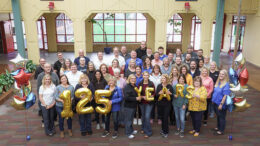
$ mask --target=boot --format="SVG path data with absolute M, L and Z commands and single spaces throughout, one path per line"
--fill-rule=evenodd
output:
M 68 130 L 69 136 L 72 137 L 73 136 L 72 131 L 73 130 Z
M 64 138 L 64 131 L 61 131 L 60 133 L 60 137 L 63 138 Z

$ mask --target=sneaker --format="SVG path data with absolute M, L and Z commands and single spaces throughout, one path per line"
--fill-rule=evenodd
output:
M 114 132 L 112 136 L 113 140 L 114 139 L 118 137 L 118 132 Z
M 138 119 L 138 125 L 142 125 L 142 120 L 140 119 Z
M 100 128 L 100 124 L 97 124 L 96 127 L 97 130 L 101 129 Z
M 162 130 L 161 129 L 160 133 L 162 136 L 164 134 Z
M 128 136 L 129 139 L 133 139 L 135 136 L 132 134 Z
M 207 122 L 206 121 L 202 123 L 204 124 L 202 125 L 207 126 Z
M 43 124 L 42 122 L 41 127 L 44 128 L 44 123 Z
M 81 132 L 81 136 L 86 136 L 87 132 Z
M 137 120 L 138 119 L 134 118 L 133 123 L 135 125 L 137 125 Z
M 150 122 L 150 124 L 153 124 L 153 119 L 151 119 Z
M 101 125 L 104 130 L 105 128 L 105 124 L 103 122 Z
M 158 124 L 161 125 L 162 123 L 162 122 L 159 118 L 158 120 Z
M 182 139 L 184 136 L 184 132 L 180 132 L 180 134 L 179 134 Z
M 163 138 L 167 138 L 168 136 L 168 134 L 164 134 L 163 132 L 162 136 Z
M 180 134 L 180 130 L 176 130 L 175 133 L 175 135 L 179 135 Z
M 104 131 L 104 132 L 101 137 L 107 137 L 110 133 L 108 131 Z
M 135 130 L 131 133 L 134 135 L 135 135 L 139 132 L 136 130 Z
M 51 137 L 55 135 L 53 133 L 49 133 L 49 134 L 47 135 Z

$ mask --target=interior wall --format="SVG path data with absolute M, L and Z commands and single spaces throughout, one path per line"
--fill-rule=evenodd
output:
M 233 16 L 232 14 L 228 14 L 227 16 L 226 14 L 226 22 L 225 27 L 224 40 L 223 49 L 220 51 L 224 52 L 228 52 L 230 48 L 231 42 L 230 38 L 231 40 L 232 26 L 232 16 Z
M 180 13 L 179 15 L 181 16 L 183 20 L 182 33 L 182 45 L 181 47 L 183 52 L 186 52 L 187 51 L 187 47 L 190 45 L 191 37 L 191 31 L 192 21 L 192 17 L 196 14 L 188 13 Z
M 57 17 L 58 13 L 46 13 L 42 15 L 45 17 L 46 23 L 47 40 L 48 44 L 48 52 L 57 52 L 58 50 L 57 42 L 56 33 L 56 22 L 55 18 Z

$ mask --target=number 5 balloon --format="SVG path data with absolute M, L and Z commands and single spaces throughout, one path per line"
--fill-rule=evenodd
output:
M 95 100 L 97 104 L 103 104 L 106 106 L 103 108 L 99 106 L 97 106 L 95 110 L 97 110 L 95 111 L 101 114 L 106 114 L 110 112 L 111 110 L 112 105 L 110 104 L 110 100 L 105 98 L 101 98 L 101 96 L 103 96 L 107 97 L 111 96 L 111 91 L 107 90 L 96 90 L 95 93 Z

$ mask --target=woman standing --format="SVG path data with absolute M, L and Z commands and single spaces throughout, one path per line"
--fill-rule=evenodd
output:
M 202 70 L 202 69 L 204 66 L 204 60 L 203 59 L 199 59 L 198 62 L 198 67 L 201 72 Z
M 102 137 L 107 137 L 110 133 L 110 117 L 112 113 L 113 118 L 114 128 L 114 132 L 112 136 L 113 140 L 114 139 L 118 137 L 119 118 L 119 114 L 121 102 L 123 98 L 122 92 L 120 88 L 117 86 L 116 85 L 116 79 L 115 77 L 111 77 L 109 80 L 108 84 L 105 88 L 105 90 L 108 90 L 112 92 L 111 96 L 110 97 L 110 103 L 112 107 L 111 112 L 106 115 L 105 118 L 105 130 L 103 134 L 102 133 Z
M 74 95 L 74 88 L 73 86 L 69 84 L 68 79 L 66 75 L 62 75 L 60 78 L 61 84 L 57 86 L 55 94 L 56 102 L 56 110 L 58 114 L 59 118 L 59 127 L 61 134 L 60 132 L 60 137 L 63 138 L 64 138 L 64 119 L 66 119 L 61 117 L 61 113 L 63 109 L 63 106 L 64 102 L 61 98 L 60 100 L 60 95 L 61 95 L 63 91 L 68 90 L 70 90 L 71 94 L 71 99 L 73 99 Z M 69 135 L 71 138 L 72 134 L 72 119 L 70 118 L 68 118 L 67 121 Z
M 207 107 L 204 113 L 204 126 L 207 126 L 208 114 L 208 113 L 210 109 L 210 104 L 212 104 L 211 100 L 211 96 L 213 91 L 214 85 L 213 81 L 211 77 L 209 77 L 209 71 L 206 67 L 202 67 L 201 72 L 202 85 L 206 88 L 207 92 Z
M 96 90 L 102 89 L 101 90 L 105 89 L 106 84 L 107 86 L 107 81 L 105 80 L 101 71 L 100 70 L 96 70 L 95 75 L 92 81 L 92 83 L 94 87 L 95 91 Z M 96 128 L 96 129 L 100 129 L 100 126 L 99 113 L 98 114 L 95 110 L 95 119 L 97 123 Z M 102 117 L 102 128 L 105 129 L 105 118 L 103 114 Z M 98 106 L 95 102 L 95 100 L 92 100 L 92 104 L 94 107 L 94 109 L 97 105 Z
M 81 134 L 82 136 L 86 136 L 86 134 L 90 135 L 92 134 L 91 121 L 91 113 L 87 114 L 79 114 L 79 121 Z M 94 98 L 94 94 L 95 90 L 93 85 L 92 84 L 89 80 L 88 76 L 86 74 L 82 74 L 80 77 L 79 82 L 76 86 L 75 89 L 75 93 L 78 89 L 82 88 L 86 88 L 90 89 L 90 90 L 92 93 L 92 98 L 91 96 L 92 100 Z M 82 97 L 75 97 L 75 104 L 77 105 L 78 102 L 83 98 L 84 98 L 84 96 Z M 85 107 L 90 106 L 91 106 L 90 101 L 89 103 L 85 105 Z
M 150 77 L 149 78 L 150 81 L 152 81 L 155 87 L 155 91 L 157 90 L 157 86 L 160 84 L 161 80 L 161 74 L 160 67 L 159 65 L 155 65 L 152 71 L 152 73 Z M 157 105 L 157 101 L 155 101 L 154 105 L 152 110 L 150 123 L 153 124 L 153 120 L 155 119 L 155 108 Z M 159 113 L 159 109 L 157 107 L 157 113 L 158 123 L 159 125 L 163 122 L 161 120 L 161 116 L 162 115 L 158 114 Z
M 43 77 L 42 84 L 39 90 L 39 99 L 41 103 L 42 115 L 44 123 L 45 133 L 45 134 L 49 136 L 53 136 L 56 132 L 55 131 L 54 121 L 55 107 L 55 97 L 54 95 L 56 87 L 55 86 L 52 82 L 51 77 L 49 74 L 47 74 Z
M 135 60 L 131 59 L 129 62 L 129 65 L 125 72 L 124 77 L 127 78 L 129 78 L 127 77 L 131 74 L 135 74 L 136 72 L 135 68 L 136 70 L 136 64 Z
M 184 87 L 183 93 L 184 97 L 181 97 L 181 95 L 177 96 L 177 92 L 176 85 L 174 87 L 174 96 L 173 101 L 172 103 L 174 108 L 175 116 L 176 121 L 177 129 L 175 133 L 175 135 L 179 135 L 181 138 L 184 137 L 185 121 L 185 113 L 188 102 L 188 100 L 189 99 L 185 98 L 187 92 L 186 89 L 188 85 L 186 83 L 186 79 L 184 74 L 181 74 L 178 78 L 178 84 L 183 85 Z
M 161 133 L 164 138 L 168 137 L 169 130 L 168 119 L 171 106 L 172 97 L 173 93 L 173 89 L 171 85 L 170 84 L 169 78 L 167 74 L 163 74 L 161 78 L 161 84 L 159 84 L 156 90 L 156 99 L 158 102 L 158 108 L 160 112 L 158 113 L 162 115 L 161 117 L 162 123 Z M 165 87 L 167 88 L 167 92 L 166 94 L 169 94 L 170 98 L 171 98 L 170 101 L 165 98 L 161 98 L 163 99 L 159 101 L 159 97 L 161 94 L 165 94 L 163 93 L 163 88 Z
M 65 59 L 65 61 L 64 61 L 62 66 L 60 70 L 60 76 L 67 73 L 68 71 L 69 73 L 72 63 L 70 59 Z
M 226 70 L 221 70 L 219 74 L 218 80 L 216 82 L 212 98 L 212 100 L 215 112 L 217 116 L 217 128 L 214 128 L 214 135 L 223 135 L 224 133 L 226 122 L 226 113 L 227 109 L 226 102 L 226 96 L 230 94 L 231 93 L 229 83 L 229 79 L 228 74 Z
M 195 89 L 191 99 L 189 100 L 189 104 L 188 109 L 189 109 L 192 120 L 193 130 L 192 130 L 188 133 L 193 134 L 195 135 L 193 136 L 199 136 L 200 129 L 201 125 L 202 116 L 207 107 L 207 89 L 203 86 L 202 82 L 202 78 L 200 76 L 196 76 L 194 79 L 194 87 Z
M 142 100 L 140 104 L 140 107 L 142 115 L 142 129 L 141 133 L 143 133 L 146 135 L 143 137 L 147 138 L 151 136 L 152 134 L 152 130 L 150 122 L 151 112 L 154 104 L 152 103 L 155 101 L 147 101 L 146 96 L 146 88 L 153 88 L 154 90 L 151 95 L 154 97 L 155 95 L 155 88 L 153 82 L 152 83 L 149 79 L 149 74 L 146 70 L 144 73 L 143 71 L 143 79 L 138 86 L 139 89 L 141 85 L 142 86 L 142 90 L 141 95 L 143 99 Z
M 114 76 L 114 70 L 116 69 L 120 69 L 119 62 L 117 59 L 114 59 L 112 62 L 112 66 L 109 66 L 108 71 L 110 75 Z M 122 69 L 120 73 L 123 78 L 124 74 L 124 73 Z
M 135 136 L 133 135 L 137 134 L 137 130 L 134 130 L 132 125 L 134 116 L 134 114 L 136 111 L 136 107 L 138 102 L 141 101 L 142 97 L 137 97 L 137 94 L 134 88 L 136 87 L 136 78 L 134 74 L 130 74 L 132 75 L 129 75 L 127 82 L 128 83 L 124 89 L 124 93 L 125 101 L 124 105 L 125 121 L 125 129 L 126 135 L 127 135 L 129 139 L 133 139 Z
M 192 85 L 193 84 L 193 80 L 192 76 L 188 73 L 188 69 L 186 65 L 182 65 L 180 68 L 180 74 L 184 74 L 186 79 L 186 83 L 189 85 Z
M 142 68 L 142 72 L 147 71 L 150 75 L 152 72 L 152 66 L 151 62 L 150 57 L 146 57 L 143 64 Z
M 108 69 L 106 64 L 101 64 L 100 67 L 100 71 L 101 71 L 103 76 L 106 81 L 107 83 L 108 81 L 111 76 L 108 72 Z M 103 89 L 104 89 L 104 88 L 103 87 Z
M 93 62 L 91 61 L 89 61 L 88 64 L 86 73 L 90 81 L 91 80 L 94 78 L 94 74 L 96 70 Z
M 173 88 L 178 82 L 178 78 L 179 74 L 178 68 L 175 66 L 173 66 L 172 69 L 170 76 L 170 80 L 172 84 Z

